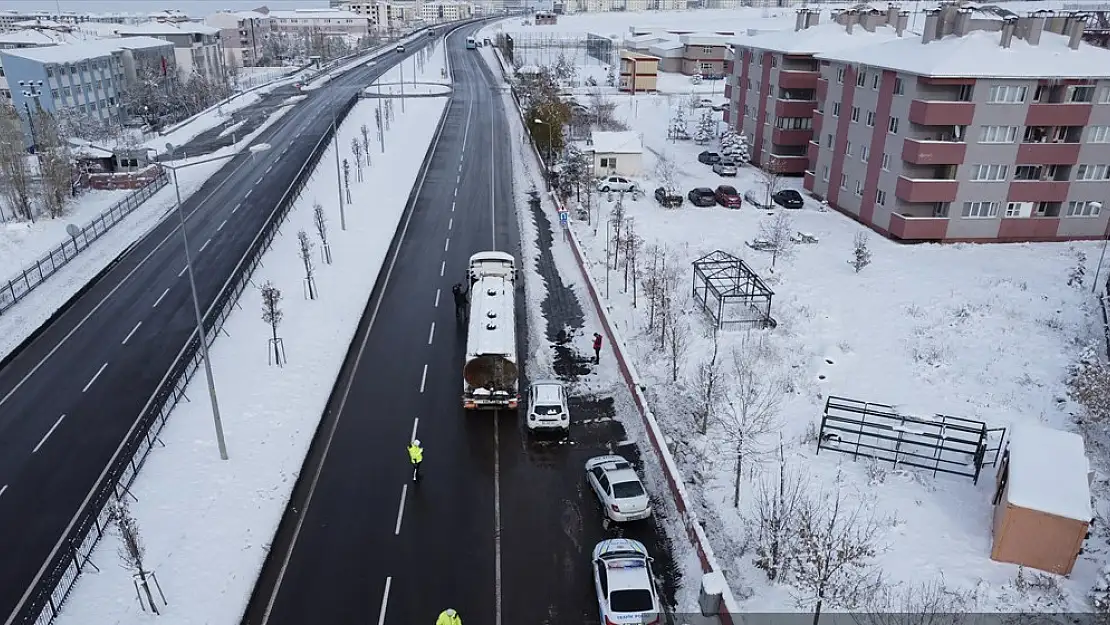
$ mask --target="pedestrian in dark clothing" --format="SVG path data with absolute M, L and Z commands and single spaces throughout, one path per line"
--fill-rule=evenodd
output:
M 468 303 L 467 291 L 462 283 L 457 283 L 452 287 L 452 291 L 454 298 L 456 317 L 459 319 L 465 319 L 467 312 L 466 308 Z
M 595 353 L 594 362 L 597 365 L 600 361 L 600 352 L 602 345 L 602 336 L 598 333 L 595 332 L 593 336 L 593 349 Z

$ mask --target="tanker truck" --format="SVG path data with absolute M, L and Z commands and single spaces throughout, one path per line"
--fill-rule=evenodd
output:
M 465 409 L 475 410 L 490 409 L 516 409 L 519 402 L 514 290 L 516 275 L 515 260 L 510 254 L 492 251 L 475 253 L 469 260 L 467 276 L 469 281 L 469 308 L 466 358 L 463 369 L 464 380 L 462 402 Z

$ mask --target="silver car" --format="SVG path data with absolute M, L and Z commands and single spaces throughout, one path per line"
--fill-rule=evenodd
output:
M 721 176 L 729 176 L 733 177 L 737 175 L 737 167 L 734 161 L 723 159 L 713 165 L 712 170 L 717 174 Z
M 533 383 L 529 391 L 526 424 L 529 431 L 568 431 L 570 426 L 569 412 L 566 393 L 563 384 L 557 381 L 549 380 L 540 380 Z

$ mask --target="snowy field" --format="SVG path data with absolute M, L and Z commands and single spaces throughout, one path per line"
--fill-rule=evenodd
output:
M 257 290 L 245 291 L 241 309 L 232 314 L 211 352 L 230 458 L 226 463 L 218 458 L 207 400 L 179 404 L 161 435 L 167 447 L 154 450 L 132 490 L 138 501 L 130 506 L 145 538 L 148 566 L 155 569 L 168 602 L 157 622 L 170 625 L 229 624 L 240 619 L 315 430 L 422 163 L 447 99 L 418 98 L 407 101 L 404 115 L 398 108 L 386 139 L 387 152 L 383 156 L 372 139 L 372 164 L 361 183 L 352 173 L 350 184 L 354 198 L 375 196 L 373 211 L 358 202 L 346 209 L 347 231 L 340 230 L 334 148 L 327 150 L 252 280 L 258 286 L 270 281 L 281 290 L 284 319 L 279 328 L 290 361 L 282 368 L 268 366 L 266 356 L 270 327 L 258 318 L 262 300 Z M 57 624 L 64 625 L 149 623 L 153 616 L 139 610 L 129 572 L 116 564 L 119 541 L 112 532 L 92 554 L 102 571 L 81 577 Z M 339 145 L 348 146 L 364 123 L 373 129 L 376 102 L 365 99 L 357 104 L 339 128 Z M 307 231 L 314 244 L 315 278 L 320 297 L 313 302 L 302 295 L 305 268 L 298 254 L 297 231 Z M 323 206 L 334 264 L 324 264 L 314 218 L 313 204 Z M 206 396 L 204 375 L 197 374 L 186 392 L 191 398 Z M 426 69 L 438 76 L 441 65 L 429 64 Z
M 0 280 L 5 281 L 21 268 L 33 264 L 45 254 L 69 238 L 66 232 L 66 225 L 73 224 L 82 227 L 131 193 L 131 190 L 89 190 L 76 198 L 62 217 L 55 219 L 40 215 L 34 223 L 13 220 L 7 221 L 0 219 L 0 258 L 4 259 L 0 272 Z M 2 212 L 10 218 L 10 214 L 6 209 Z
M 660 73 L 661 94 L 629 96 L 605 89 L 619 119 L 642 136 L 645 146 L 640 184 L 647 197 L 623 199 L 624 227 L 638 239 L 636 269 L 625 287 L 625 254 L 606 272 L 607 226 L 614 217 L 615 200 L 594 196 L 593 224 L 572 220 L 571 226 L 585 246 L 595 282 L 607 288 L 610 312 L 631 348 L 653 406 L 703 512 L 717 555 L 745 612 L 811 611 L 815 603 L 795 578 L 773 582 L 754 562 L 762 541 L 757 528 L 762 489 L 775 482 L 781 465 L 811 492 L 842 496 L 844 504 L 874 523 L 869 534 L 875 556 L 864 559 L 867 571 L 882 574 L 887 590 L 942 584 L 948 607 L 970 612 L 1085 611 L 1110 538 L 1104 524 L 1108 489 L 1105 461 L 1090 444 L 1097 521 L 1071 576 L 1058 577 L 990 560 L 996 467 L 985 466 L 977 485 L 968 478 L 851 459 L 851 455 L 816 450 L 817 431 L 829 395 L 893 405 L 899 413 L 921 417 L 944 414 L 978 420 L 995 429 L 1031 423 L 1074 432 L 1077 407 L 1067 399 L 1067 371 L 1087 345 L 1101 347 L 1101 317 L 1090 288 L 1101 248 L 1098 243 L 898 245 L 808 198 L 802 210 L 698 208 L 662 209 L 650 195 L 661 183 L 654 174 L 659 154 L 677 163 L 679 192 L 726 184 L 764 194 L 764 179 L 752 166 L 743 167 L 736 178 L 720 178 L 696 159 L 697 152 L 719 146 L 667 141 L 666 130 L 674 109 L 701 91 L 682 76 Z M 718 250 L 740 257 L 774 290 L 771 312 L 776 329 L 736 328 L 719 332 L 717 369 L 721 379 L 704 435 L 696 415 L 714 344 L 710 322 L 689 296 L 694 260 Z M 519 27 L 511 22 L 504 30 L 625 33 L 631 25 L 717 30 L 730 26 L 721 14 L 750 19 L 742 28 L 793 27 L 794 10 L 745 9 L 720 13 L 700 12 L 560 16 L 558 27 Z M 643 284 L 663 258 L 676 271 L 677 321 L 684 339 L 679 346 L 661 340 Z M 817 242 L 795 244 L 775 259 L 746 245 L 762 236 L 780 213 L 790 234 L 810 234 Z M 738 412 L 754 393 L 766 400 L 762 427 L 739 424 Z M 870 264 L 857 273 L 849 263 L 859 233 L 870 248 Z M 733 505 L 738 446 L 743 454 L 738 507 Z M 1079 265 L 1087 276 L 1081 288 L 1066 284 Z M 780 187 L 801 189 L 801 178 L 783 178 Z M 879 606 L 898 612 L 898 603 L 884 596 Z M 688 116 L 692 135 L 703 108 Z M 1004 7 L 1017 12 L 1031 10 L 1018 2 Z M 830 599 L 825 610 L 843 607 Z M 741 442 L 737 432 L 753 432 Z M 580 75 L 596 69 L 579 66 Z
M 284 77 L 298 71 L 298 67 L 240 67 L 237 71 L 236 85 L 239 90 L 246 90 L 266 84 Z

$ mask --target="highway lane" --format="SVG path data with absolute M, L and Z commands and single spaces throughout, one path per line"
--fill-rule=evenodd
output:
M 134 421 L 153 390 L 192 331 L 192 312 L 176 215 L 172 215 L 135 246 L 114 267 L 0 370 L 0 551 L 5 563 L 0 569 L 0 614 L 7 615 L 15 608 Z M 294 107 L 255 141 L 272 143 L 270 152 L 235 156 L 184 204 L 202 306 L 207 307 L 318 139 L 331 123 L 333 112 L 359 88 L 389 68 L 390 62 L 381 62 L 370 68 L 359 68 L 335 80 Z

